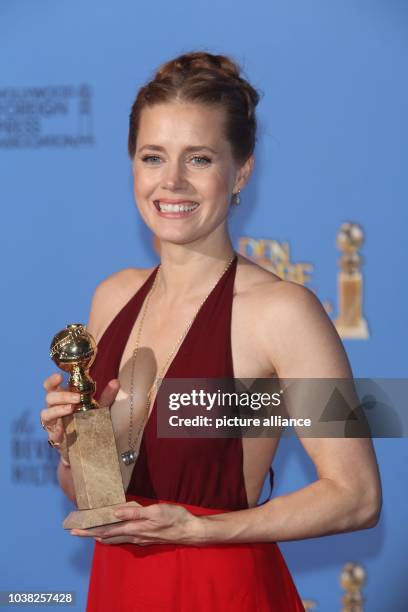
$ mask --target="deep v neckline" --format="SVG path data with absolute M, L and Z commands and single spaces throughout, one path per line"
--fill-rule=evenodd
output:
M 236 267 L 238 258 L 236 252 L 228 266 L 211 290 L 201 305 L 196 314 L 193 321 L 174 355 L 162 377 L 152 383 L 157 384 L 169 377 L 171 370 L 175 368 L 184 348 L 189 338 L 198 324 L 206 308 L 210 302 L 210 299 L 219 287 L 221 283 L 229 273 L 233 274 L 235 279 Z M 153 271 L 139 290 L 143 288 L 147 291 L 141 302 L 134 319 L 134 325 L 142 309 L 148 294 L 153 284 L 160 267 L 158 265 Z M 143 428 L 140 434 L 140 438 L 139 450 L 143 442 L 145 432 L 152 419 L 157 407 L 157 399 L 159 387 L 154 395 L 149 407 L 149 413 Z M 122 354 L 120 360 L 122 360 Z M 126 343 L 124 349 L 126 348 Z

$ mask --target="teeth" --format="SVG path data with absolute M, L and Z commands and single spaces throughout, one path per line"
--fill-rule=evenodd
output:
M 164 203 L 158 202 L 159 207 L 161 212 L 189 212 L 197 208 L 198 207 L 198 203 L 193 203 L 189 205 L 185 204 L 176 204 Z

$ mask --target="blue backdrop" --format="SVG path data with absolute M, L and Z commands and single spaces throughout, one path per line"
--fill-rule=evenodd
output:
M 76 590 L 78 610 L 84 610 L 92 543 L 74 538 L 62 530 L 61 522 L 71 508 L 56 485 L 54 456 L 39 425 L 38 414 L 44 403 L 43 379 L 55 370 L 47 354 L 51 337 L 68 322 L 86 321 L 91 297 L 97 283 L 116 270 L 129 266 L 146 267 L 158 261 L 152 243 L 135 210 L 126 146 L 129 109 L 136 91 L 160 63 L 182 52 L 199 49 L 231 55 L 241 64 L 252 83 L 264 93 L 258 112 L 260 126 L 256 170 L 230 223 L 236 249 L 242 237 L 288 242 L 292 264 L 310 263 L 309 285 L 335 316 L 337 308 L 337 232 L 343 221 L 356 221 L 364 229 L 364 311 L 371 333 L 367 340 L 343 340 L 356 377 L 407 377 L 407 289 L 403 278 L 408 265 L 407 212 L 408 3 L 402 0 L 266 0 L 193 3 L 181 0 L 171 3 L 160 0 L 150 3 L 99 1 L 3 0 L 0 6 L 0 184 L 2 209 L 1 274 L 2 365 L 4 398 L 0 432 L 2 511 L 0 590 Z M 369 612 L 407 610 L 406 518 L 408 514 L 406 487 L 407 443 L 404 438 L 375 441 L 384 489 L 384 506 L 381 521 L 373 530 L 281 545 L 302 597 L 316 600 L 319 610 L 339 611 L 341 592 L 337 579 L 342 565 L 351 559 L 362 563 L 369 574 L 365 592 Z M 301 487 L 315 478 L 313 466 L 296 440 L 283 439 L 275 462 L 276 480 L 275 496 Z

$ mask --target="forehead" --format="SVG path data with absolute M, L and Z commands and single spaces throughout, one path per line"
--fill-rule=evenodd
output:
M 195 103 L 175 102 L 171 102 L 145 107 L 141 110 L 137 142 L 138 147 L 147 143 L 165 146 L 172 144 L 191 146 L 197 145 L 199 146 L 210 145 L 219 147 L 227 145 L 224 134 L 225 112 L 221 107 L 204 105 Z

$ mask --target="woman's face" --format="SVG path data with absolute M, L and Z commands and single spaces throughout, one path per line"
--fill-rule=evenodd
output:
M 134 191 L 139 210 L 145 222 L 160 240 L 183 244 L 204 238 L 225 222 L 231 200 L 232 192 L 243 186 L 240 169 L 234 160 L 231 147 L 224 134 L 224 109 L 199 104 L 171 102 L 145 107 L 141 113 L 134 163 Z

